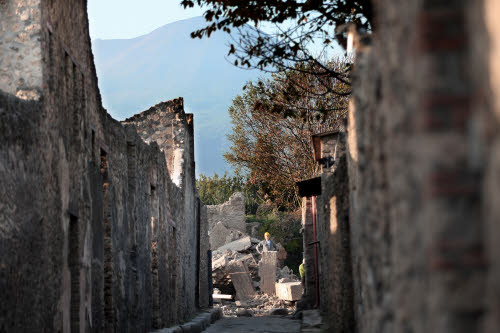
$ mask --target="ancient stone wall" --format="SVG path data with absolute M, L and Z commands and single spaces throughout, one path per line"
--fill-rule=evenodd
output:
M 9 93 L 23 99 L 36 100 L 40 97 L 42 82 L 42 48 L 40 35 L 41 15 L 41 5 L 39 0 L 18 0 L 14 1 L 4 1 L 0 2 L 0 39 L 3 43 L 0 43 L 0 89 L 5 92 Z
M 0 251 L 0 287 L 3 291 L 0 306 L 0 331 L 41 331 L 46 332 L 93 331 L 147 331 L 179 322 L 195 312 L 208 291 L 202 290 L 201 273 L 206 274 L 206 261 L 200 261 L 208 243 L 202 206 L 198 205 L 194 185 L 194 156 L 192 122 L 182 109 L 176 109 L 169 116 L 179 119 L 170 128 L 182 132 L 186 147 L 173 147 L 153 142 L 145 143 L 133 124 L 122 124 L 111 118 L 102 107 L 90 45 L 85 1 L 72 2 L 53 0 L 40 2 L 28 1 L 22 2 L 40 9 L 41 23 L 37 26 L 43 61 L 25 69 L 43 73 L 41 85 L 33 85 L 40 93 L 40 98 L 26 98 L 10 87 L 0 86 Z M 168 162 L 179 148 L 184 151 L 181 155 L 184 161 L 176 171 L 181 177 L 180 187 L 172 180 Z M 40 50 L 35 47 L 22 49 L 27 59 L 35 56 Z M 12 0 L 0 2 L 1 8 L 17 8 L 19 1 Z M 25 24 L 22 11 L 16 11 L 21 24 Z M 1 39 L 8 44 L 12 39 L 6 35 Z M 174 100 L 161 105 L 175 104 Z M 12 58 L 17 50 L 10 50 Z M 7 73 L 15 73 L 7 66 Z
M 315 305 L 320 304 L 318 302 L 316 290 L 316 258 L 319 253 L 315 253 L 318 249 L 314 235 L 313 215 L 316 214 L 316 205 L 315 198 L 311 197 L 303 197 L 302 200 L 301 212 L 302 216 L 301 217 L 303 244 L 304 251 L 303 256 L 305 260 L 305 272 L 306 270 L 304 295 L 302 301 L 307 308 L 311 308 Z M 317 264 L 320 264 L 319 259 Z
M 500 9 L 498 1 L 484 0 L 470 5 L 469 11 L 469 33 L 474 36 L 470 52 L 474 71 L 471 71 L 472 83 L 478 92 L 473 95 L 473 101 L 477 116 L 476 121 L 477 132 L 474 138 L 480 145 L 476 147 L 476 153 L 481 166 L 484 167 L 484 178 L 482 182 L 481 195 L 483 199 L 482 210 L 482 217 L 485 223 L 483 233 L 485 241 L 484 247 L 486 254 L 486 260 L 489 264 L 485 296 L 484 332 L 492 333 L 500 330 L 500 300 L 497 296 L 500 292 L 500 249 L 498 239 L 500 235 L 500 211 L 498 201 L 500 194 L 499 176 L 500 172 L 500 54 L 500 21 L 495 17 Z
M 201 200 L 198 200 L 200 207 L 200 260 L 199 283 L 199 305 L 201 308 L 205 308 L 209 306 L 209 282 L 212 278 L 211 273 L 211 260 L 212 262 L 211 253 L 209 256 L 210 245 L 208 233 L 208 225 L 207 208 L 202 204 Z
M 245 199 L 244 194 L 240 192 L 236 192 L 230 197 L 228 201 L 220 205 L 208 205 L 207 210 L 209 226 L 209 230 L 213 229 L 217 222 L 221 222 L 226 228 L 231 229 L 235 229 L 240 231 L 244 234 L 246 232 L 245 217 Z
M 355 327 L 353 305 L 353 284 L 350 245 L 349 200 L 346 157 L 342 153 L 342 157 L 336 158 L 336 166 L 332 174 L 327 173 L 322 175 L 322 193 L 316 198 L 317 212 L 317 223 L 319 247 L 319 269 L 320 306 L 323 313 L 328 313 L 327 320 L 329 330 L 336 332 L 353 332 Z
M 160 103 L 143 112 L 125 120 L 123 124 L 134 124 L 140 137 L 147 143 L 155 142 L 165 154 L 168 168 L 173 182 L 180 187 L 179 196 L 175 199 L 184 204 L 183 220 L 178 221 L 184 226 L 179 229 L 178 238 L 180 244 L 186 244 L 200 240 L 208 242 L 206 237 L 200 238 L 200 211 L 201 207 L 198 203 L 195 186 L 195 175 L 193 129 L 193 115 L 184 113 L 182 97 L 166 102 Z M 201 262 L 200 248 L 185 246 L 180 246 L 178 256 L 181 261 L 179 273 L 183 282 L 179 287 L 182 292 L 183 304 L 179 304 L 178 315 L 186 319 L 192 316 L 198 299 L 199 293 L 199 284 L 202 270 L 206 271 L 207 260 Z M 207 248 L 208 243 L 202 245 Z
M 355 291 L 355 314 L 358 332 L 463 332 L 480 331 L 486 327 L 488 332 L 498 331 L 498 301 L 484 302 L 484 296 L 498 289 L 498 282 L 492 282 L 485 290 L 486 281 L 495 281 L 496 245 L 486 246 L 485 233 L 491 239 L 498 237 L 498 228 L 485 222 L 499 219 L 492 203 L 498 196 L 498 185 L 495 181 L 495 144 L 498 128 L 494 104 L 497 93 L 491 93 L 497 79 L 498 55 L 486 35 L 498 39 L 497 23 L 489 27 L 488 1 L 377 1 L 376 30 L 372 36 L 372 46 L 358 44 L 353 98 L 349 114 L 348 164 L 350 188 L 351 245 Z M 485 313 L 489 314 L 489 326 L 484 326 Z

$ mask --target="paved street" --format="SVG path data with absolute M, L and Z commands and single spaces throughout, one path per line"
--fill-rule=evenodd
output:
M 300 321 L 286 318 L 276 317 L 268 316 L 270 317 L 236 317 L 224 318 L 211 325 L 210 327 L 202 332 L 209 333 L 244 333 L 248 332 L 269 333 L 291 333 L 300 332 Z

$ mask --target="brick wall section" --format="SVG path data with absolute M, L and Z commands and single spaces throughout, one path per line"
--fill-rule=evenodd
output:
M 76 329 L 87 332 L 118 331 L 143 332 L 177 323 L 196 311 L 195 290 L 199 283 L 196 274 L 198 244 L 197 219 L 195 203 L 192 119 L 182 118 L 172 128 L 181 127 L 187 147 L 181 172 L 183 179 L 181 189 L 172 181 L 167 162 L 173 149 L 165 152 L 156 142 L 144 143 L 133 125 L 122 124 L 111 118 L 102 107 L 90 45 L 85 1 L 24 1 L 40 10 L 41 22 L 36 33 L 41 44 L 42 63 L 25 69 L 43 73 L 39 99 L 24 98 L 9 88 L 0 87 L 0 252 L 0 287 L 3 291 L 0 306 L 0 331 L 69 332 Z M 1 1 L 2 8 L 14 8 L 20 1 Z M 36 56 L 38 49 L 33 47 L 31 56 Z M 2 41 L 10 42 L 9 36 L 2 36 Z

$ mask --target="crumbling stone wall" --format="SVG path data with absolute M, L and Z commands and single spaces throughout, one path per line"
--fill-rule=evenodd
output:
M 180 120 L 171 126 L 174 131 L 181 127 L 187 148 L 179 174 L 183 175 L 179 186 L 172 180 L 168 162 L 177 147 L 167 150 L 155 142 L 144 143 L 133 124 L 122 124 L 111 118 L 102 107 L 90 45 L 85 1 L 23 1 L 22 5 L 33 6 L 34 24 L 39 9 L 40 23 L 34 26 L 40 47 L 20 47 L 27 60 L 41 51 L 41 62 L 35 62 L 18 73 L 7 66 L 7 72 L 23 76 L 30 84 L 29 89 L 40 92 L 40 98 L 31 98 L 18 94 L 20 88 L 0 85 L 0 252 L 0 287 L 3 291 L 0 306 L 0 331 L 37 331 L 48 332 L 91 331 L 133 331 L 143 332 L 175 323 L 192 314 L 208 291 L 201 288 L 202 254 L 208 243 L 199 244 L 206 229 L 194 188 L 194 168 L 192 126 L 182 109 L 173 110 L 172 117 Z M 13 20 L 17 17 L 22 27 L 25 23 L 23 11 L 11 11 L 22 7 L 20 1 L 10 0 L 0 3 Z M 43 74 L 40 81 L 28 79 L 30 72 Z M 9 50 L 2 57 L 14 57 L 17 50 Z M 12 39 L 8 34 L 2 36 L 2 42 L 11 43 Z M 7 78 L 5 82 L 15 83 L 15 79 Z M 2 62 L 1 71 L 5 70 L 6 63 Z
M 236 192 L 230 197 L 228 201 L 222 204 L 218 205 L 208 205 L 207 210 L 209 226 L 209 230 L 213 229 L 217 222 L 221 222 L 226 228 L 231 229 L 235 229 L 240 231 L 244 234 L 246 232 L 245 219 L 245 199 L 244 194 L 240 192 Z
M 178 220 L 183 226 L 178 233 L 178 244 L 186 244 L 200 241 L 199 228 L 199 211 L 194 179 L 194 168 L 193 115 L 184 113 L 182 97 L 166 102 L 160 103 L 143 112 L 125 120 L 123 124 L 134 124 L 139 135 L 147 143 L 156 142 L 165 154 L 168 168 L 172 180 L 181 189 L 175 199 L 183 204 L 183 220 Z M 180 318 L 187 319 L 193 315 L 196 308 L 197 298 L 199 287 L 192 287 L 199 285 L 200 265 L 207 265 L 206 261 L 202 263 L 199 254 L 199 249 L 195 247 L 179 246 L 177 256 L 181 262 L 179 271 L 182 283 L 179 288 L 182 292 L 183 302 L 178 305 L 178 314 Z

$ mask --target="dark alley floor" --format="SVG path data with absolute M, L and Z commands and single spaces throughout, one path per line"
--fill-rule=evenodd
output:
M 301 326 L 301 321 L 287 318 L 272 316 L 259 316 L 257 317 L 227 317 L 220 320 L 213 324 L 204 331 L 206 333 L 245 333 L 249 332 L 268 333 L 291 333 L 300 332 Z

